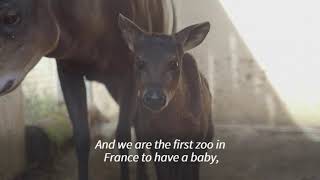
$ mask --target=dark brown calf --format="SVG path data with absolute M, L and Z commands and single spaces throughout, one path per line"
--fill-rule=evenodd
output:
M 173 35 L 169 35 L 150 33 L 145 32 L 126 17 L 120 15 L 119 22 L 120 29 L 122 30 L 123 36 L 135 58 L 134 76 L 137 95 L 137 115 L 134 122 L 138 141 L 149 141 L 153 142 L 160 140 L 172 142 L 177 139 L 184 141 L 203 142 L 211 141 L 213 136 L 213 128 L 211 110 L 211 96 L 207 81 L 199 71 L 195 59 L 189 54 L 184 53 L 202 43 L 210 29 L 210 23 L 197 24 L 189 27 Z M 185 163 L 180 162 L 176 163 L 162 163 L 156 162 L 157 176 L 159 180 L 173 180 L 184 179 L 197 180 L 199 177 L 199 163 L 193 163 L 189 162 Z M 179 154 L 204 153 L 204 150 L 157 150 L 153 149 L 151 154 Z M 143 161 L 138 164 L 138 180 L 147 179 Z M 140 155 L 145 152 L 141 149 L 139 152 Z

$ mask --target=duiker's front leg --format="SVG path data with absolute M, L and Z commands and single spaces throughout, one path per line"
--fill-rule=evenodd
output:
M 133 86 L 133 82 L 129 80 L 127 80 L 131 78 L 128 77 L 128 79 L 124 78 L 125 79 L 121 79 L 122 85 L 117 87 L 120 92 L 120 96 L 118 100 L 120 106 L 120 110 L 118 126 L 116 132 L 116 138 L 118 142 L 130 142 L 131 140 L 131 123 L 134 118 L 135 114 L 135 109 L 136 105 L 135 102 Z M 120 173 L 121 180 L 128 180 L 130 179 L 129 170 L 129 163 L 127 162 L 121 162 L 121 175 Z M 129 154 L 129 150 L 125 148 L 126 149 L 121 149 L 119 150 L 121 155 L 127 155 Z
M 196 162 L 192 163 L 193 162 L 189 162 L 185 164 L 183 169 L 182 171 L 183 173 L 182 178 L 183 176 L 182 180 L 199 180 L 200 176 L 200 163 Z
M 126 142 L 127 143 L 131 141 L 131 140 L 130 121 L 128 121 L 128 117 L 126 114 L 129 112 L 124 110 L 126 109 L 124 107 L 120 107 L 120 111 L 119 120 L 118 126 L 116 132 L 116 136 L 117 142 L 122 143 Z M 123 180 L 128 180 L 130 179 L 129 172 L 129 163 L 127 162 L 121 162 L 120 165 L 121 170 L 120 175 L 120 179 Z M 129 149 L 123 148 L 125 149 L 120 149 L 119 151 L 121 155 L 128 155 L 129 153 Z
M 179 161 L 181 162 L 155 162 L 156 171 L 157 175 L 157 180 L 199 180 L 199 163 L 187 162 L 183 162 Z M 161 151 L 161 150 L 157 152 L 160 154 L 176 154 L 172 151 L 171 153 L 167 151 Z M 180 152 L 179 154 L 181 158 L 183 154 L 184 155 L 189 153 L 187 152 L 180 153 L 182 152 Z M 152 153 L 154 157 L 156 152 L 154 149 Z
M 157 180 L 173 180 L 172 177 L 172 172 L 174 172 L 174 170 L 171 166 L 170 168 L 170 163 L 162 162 L 154 162 L 154 164 L 156 172 Z M 167 154 L 158 150 L 158 151 L 153 149 L 152 151 L 151 149 L 151 153 L 153 157 L 154 160 L 155 158 L 155 156 L 157 152 L 161 155 L 162 154 Z M 175 179 L 178 180 L 180 179 Z
M 148 176 L 146 164 L 145 162 L 142 162 L 142 156 L 146 151 L 143 149 L 138 149 L 139 161 L 137 164 L 137 167 L 136 180 L 147 180 L 149 179 Z M 143 134 L 144 129 L 139 128 L 138 123 L 138 121 L 137 116 L 134 121 L 135 123 L 135 133 L 136 131 L 137 142 L 146 142 L 145 138 Z
M 137 165 L 137 169 L 136 180 L 147 180 L 149 179 L 148 176 L 146 164 L 144 161 L 143 163 L 141 159 L 142 155 L 146 152 L 145 151 L 144 149 L 139 149 L 138 152 L 139 158 L 140 156 L 139 161 Z
M 65 101 L 69 114 L 72 123 L 73 131 L 73 136 L 75 143 L 78 162 L 78 180 L 88 180 L 88 164 L 90 145 L 90 138 L 89 131 L 88 118 L 85 83 L 82 75 L 69 71 L 62 64 L 58 62 L 58 72 Z

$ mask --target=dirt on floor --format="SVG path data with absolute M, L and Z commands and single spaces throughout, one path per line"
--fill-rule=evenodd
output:
M 320 159 L 320 143 L 310 139 L 305 133 L 298 129 L 261 128 L 257 128 L 246 126 L 218 126 L 216 129 L 216 140 L 225 141 L 227 145 L 225 150 L 220 150 L 210 151 L 211 154 L 217 154 L 220 162 L 218 165 L 202 164 L 201 175 L 201 180 L 211 180 L 215 179 L 232 180 L 320 180 L 320 173 L 319 169 Z M 77 180 L 76 169 L 76 159 L 72 146 L 61 155 L 57 156 L 52 166 L 29 170 L 17 180 Z M 90 180 L 102 180 L 109 179 L 114 180 L 119 179 L 119 168 L 117 163 L 104 163 L 103 160 L 105 152 L 101 151 L 92 150 L 90 160 Z M 131 164 L 131 174 L 134 180 L 134 164 Z M 153 169 L 150 167 L 150 174 L 153 175 Z

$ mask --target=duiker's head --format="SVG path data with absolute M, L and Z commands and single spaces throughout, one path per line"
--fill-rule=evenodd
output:
M 49 0 L 0 0 L 0 96 L 10 92 L 19 85 L 26 75 L 36 63 L 54 47 L 58 38 L 58 30 L 50 8 Z
M 129 48 L 135 56 L 135 69 L 137 76 L 136 80 L 139 90 L 139 95 L 145 107 L 155 112 L 160 111 L 166 107 L 174 96 L 179 83 L 183 65 L 183 57 L 185 52 L 201 44 L 207 35 L 210 29 L 210 25 L 208 22 L 190 26 L 179 32 L 173 35 L 155 34 L 147 33 L 145 32 L 130 20 L 122 15 L 119 15 L 119 25 L 124 38 L 127 43 Z

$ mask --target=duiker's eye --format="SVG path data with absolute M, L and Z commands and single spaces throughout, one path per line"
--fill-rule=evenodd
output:
M 21 18 L 19 14 L 15 11 L 8 11 L 10 12 L 6 12 L 8 13 L 2 16 L 2 23 L 5 25 L 16 25 L 20 23 L 21 22 Z
M 178 69 L 180 64 L 179 63 L 178 61 L 174 60 L 172 61 L 170 61 L 169 64 L 169 68 L 172 70 L 177 70 Z
M 137 60 L 136 63 L 136 65 L 137 69 L 141 70 L 145 68 L 146 64 L 145 61 L 141 60 Z

